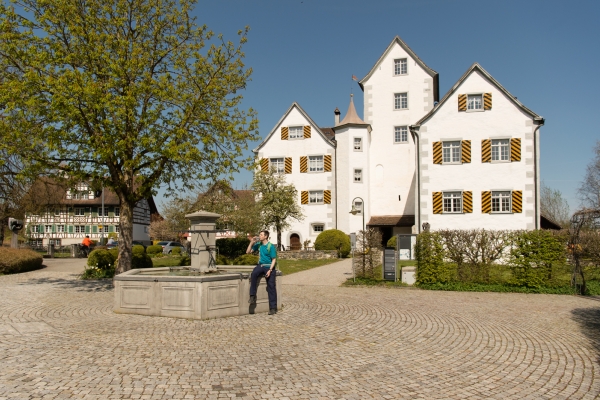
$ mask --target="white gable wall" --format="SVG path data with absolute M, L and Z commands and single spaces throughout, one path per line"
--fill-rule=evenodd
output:
M 331 190 L 332 198 L 331 204 L 301 205 L 305 217 L 303 221 L 293 222 L 289 230 L 282 233 L 282 241 L 285 246 L 291 245 L 289 240 L 291 233 L 299 234 L 301 243 L 305 240 L 310 239 L 313 245 L 317 235 L 312 230 L 312 223 L 325 223 L 325 229 L 331 229 L 335 227 L 335 186 L 334 182 L 335 160 L 335 149 L 317 131 L 318 127 L 315 126 L 294 106 L 277 127 L 274 128 L 274 132 L 257 152 L 258 159 L 267 158 L 279 158 L 292 157 L 292 174 L 285 174 L 287 183 L 293 183 L 298 193 L 297 202 L 301 204 L 300 197 L 302 191 L 319 190 Z M 323 155 L 331 154 L 332 162 L 332 172 L 308 173 L 300 173 L 300 156 Z M 311 139 L 297 139 L 281 140 L 281 126 L 305 126 L 311 124 Z M 271 231 L 272 242 L 276 243 L 276 231 Z
M 434 87 L 433 78 L 396 42 L 374 72 L 364 84 L 364 111 L 365 121 L 371 124 L 372 128 L 370 166 L 371 175 L 370 192 L 374 194 L 367 205 L 372 215 L 410 215 L 415 213 L 414 201 L 415 185 L 414 179 L 416 164 L 413 139 L 408 131 L 408 143 L 394 143 L 394 126 L 411 126 L 433 108 L 434 96 Z M 408 110 L 394 110 L 394 93 L 408 93 Z M 394 59 L 407 58 L 407 74 L 394 76 Z
M 429 120 L 422 124 L 420 129 L 421 173 L 421 223 L 428 222 L 432 230 L 445 229 L 535 229 L 535 179 L 534 144 L 533 137 L 535 128 L 532 117 L 526 114 L 500 90 L 483 76 L 479 71 L 475 70 L 434 114 Z M 481 192 L 492 190 L 521 190 L 523 194 L 523 213 L 497 214 L 482 213 L 482 201 Z M 481 146 L 482 139 L 499 139 L 502 138 L 521 138 L 521 161 L 482 163 Z M 461 214 L 433 214 L 432 203 L 432 192 L 451 191 L 473 191 L 473 213 Z M 459 165 L 433 164 L 433 143 L 441 140 L 471 140 L 471 162 Z M 492 93 L 492 110 L 473 112 L 458 111 L 458 94 Z

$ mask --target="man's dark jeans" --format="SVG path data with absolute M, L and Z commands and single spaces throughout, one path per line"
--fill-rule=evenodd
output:
M 276 272 L 274 269 L 266 280 L 267 286 L 267 290 L 269 302 L 269 309 L 277 309 L 277 303 L 276 280 Z M 251 296 L 256 296 L 257 290 L 258 281 L 269 269 L 261 266 L 263 265 L 259 264 L 254 268 L 251 274 L 251 278 L 250 293 Z

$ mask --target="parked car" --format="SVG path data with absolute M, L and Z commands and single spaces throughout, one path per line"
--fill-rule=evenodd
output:
M 179 242 L 169 241 L 162 241 L 164 242 L 160 242 L 156 245 L 161 245 L 163 248 L 163 253 L 166 254 L 171 254 L 173 249 L 175 248 L 179 248 L 181 249 L 181 253 L 185 253 L 186 251 L 185 247 Z

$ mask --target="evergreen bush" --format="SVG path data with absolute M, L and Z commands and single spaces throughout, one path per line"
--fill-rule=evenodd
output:
M 146 248 L 146 253 L 149 254 L 156 254 L 164 252 L 162 246 L 158 245 L 151 245 Z
M 0 247 L 0 274 L 5 274 L 25 272 L 35 270 L 42 267 L 43 259 L 42 255 L 30 249 L 17 249 Z
M 225 238 L 216 240 L 216 246 L 219 250 L 219 254 L 231 259 L 236 258 L 245 254 L 250 241 L 248 238 L 242 237 L 235 238 Z
M 132 256 L 132 269 L 136 269 L 151 268 L 153 267 L 152 259 L 144 252 L 142 253 L 133 253 Z
M 94 249 L 89 255 L 87 261 L 87 265 L 91 267 L 96 267 L 99 269 L 106 270 L 114 267 L 115 261 L 116 259 L 110 251 L 105 249 Z
M 146 253 L 146 249 L 141 245 L 133 245 L 132 248 L 132 252 L 133 254 L 137 254 Z
M 318 236 L 315 241 L 315 250 L 338 250 L 338 258 L 343 258 L 347 257 L 350 252 L 351 247 L 350 242 L 349 236 L 343 232 L 339 230 L 333 229 L 322 231 Z
M 245 254 L 238 257 L 233 260 L 233 265 L 254 265 L 254 266 L 258 264 L 259 258 L 258 256 L 251 254 Z
M 394 235 L 387 241 L 386 246 L 389 247 L 396 248 L 397 242 L 397 237 L 398 236 Z
M 191 258 L 189 254 L 185 254 L 180 258 L 178 266 L 191 266 Z
M 217 265 L 231 265 L 231 260 L 230 260 L 226 257 L 220 254 L 218 254 L 215 261 Z
M 182 249 L 180 247 L 176 247 L 171 250 L 171 255 L 175 255 L 177 256 L 181 255 Z
M 451 270 L 444 261 L 444 248 L 441 235 L 437 232 L 423 232 L 417 236 L 415 248 L 415 254 L 417 262 L 416 281 L 417 285 L 422 284 L 445 283 L 451 280 Z

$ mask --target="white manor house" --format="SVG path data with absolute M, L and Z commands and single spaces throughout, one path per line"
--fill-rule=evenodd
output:
M 262 169 L 274 168 L 295 185 L 305 217 L 303 221 L 293 223 L 290 229 L 282 234 L 283 245 L 296 249 L 306 240 L 313 242 L 322 230 L 338 229 L 346 233 L 358 232 L 364 225 L 382 230 L 384 242 L 394 234 L 417 234 L 427 226 L 431 229 L 539 229 L 545 220 L 540 213 L 540 129 L 545 119 L 521 103 L 477 63 L 473 64 L 440 100 L 439 93 L 439 74 L 427 65 L 397 36 L 359 84 L 364 92 L 364 120 L 357 115 L 352 97 L 347 112 L 342 118 L 338 109 L 334 111 L 335 123 L 333 127 L 319 127 L 298 103 L 293 103 L 259 146 L 254 151 Z

